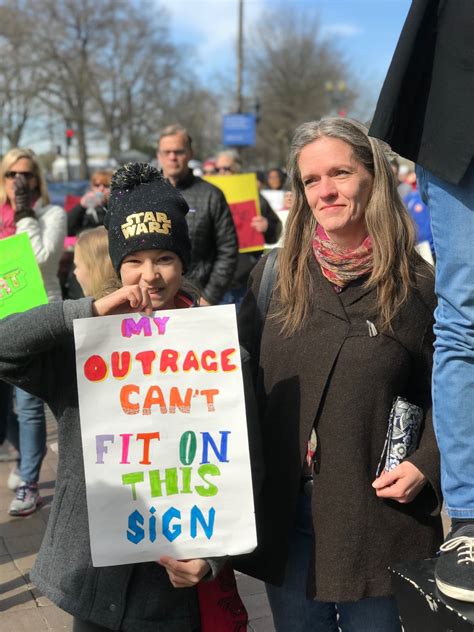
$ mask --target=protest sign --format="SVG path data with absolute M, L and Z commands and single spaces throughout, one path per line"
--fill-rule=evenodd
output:
M 184 559 L 250 552 L 257 546 L 240 355 L 234 305 L 155 312 L 151 317 L 138 314 L 81 319 L 74 322 L 79 400 L 92 558 L 94 567 L 157 560 L 162 554 Z
M 264 235 L 252 228 L 250 224 L 253 217 L 261 214 L 258 193 L 257 181 L 254 173 L 248 174 L 227 175 L 219 176 L 207 176 L 203 178 L 218 187 L 224 194 L 232 214 L 239 242 L 239 252 L 243 253 L 245 252 L 260 251 L 264 249 Z
M 285 207 L 285 191 L 278 190 L 265 189 L 261 191 L 262 196 L 268 201 L 273 210 L 279 218 L 282 224 L 282 231 L 279 240 L 275 243 L 266 243 L 266 246 L 271 247 L 282 247 L 286 223 L 288 216 L 288 208 Z
M 0 319 L 12 314 L 22 312 L 42 304 L 46 304 L 48 301 L 41 273 L 35 258 L 29 238 L 26 233 L 22 233 L 0 240 Z

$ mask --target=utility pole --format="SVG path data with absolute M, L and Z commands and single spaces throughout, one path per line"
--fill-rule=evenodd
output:
M 239 0 L 239 13 L 238 32 L 237 55 L 237 113 L 242 113 L 243 108 L 242 99 L 242 85 L 243 63 L 243 0 Z

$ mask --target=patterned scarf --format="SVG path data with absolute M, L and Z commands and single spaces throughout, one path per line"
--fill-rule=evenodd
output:
M 318 224 L 315 233 L 313 241 L 313 252 L 315 257 L 321 268 L 323 275 L 333 284 L 336 291 L 341 292 L 350 282 L 371 272 L 373 265 L 373 257 L 372 242 L 370 236 L 366 237 L 360 246 L 354 249 L 346 248 L 339 246 L 331 241 L 321 225 Z

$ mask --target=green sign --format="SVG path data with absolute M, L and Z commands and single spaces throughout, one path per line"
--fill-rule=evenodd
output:
M 35 258 L 29 238 L 25 232 L 5 239 L 0 240 L 0 319 L 14 313 L 22 312 L 48 302 L 41 273 Z

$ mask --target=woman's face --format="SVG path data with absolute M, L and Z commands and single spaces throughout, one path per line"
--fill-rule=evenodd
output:
M 122 262 L 120 270 L 120 274 L 123 285 L 137 285 L 148 290 L 154 310 L 171 309 L 175 307 L 174 299 L 181 286 L 183 269 L 181 260 L 177 254 L 172 251 L 153 249 L 136 252 L 126 256 Z
M 298 164 L 307 200 L 314 216 L 332 241 L 343 247 L 354 248 L 361 244 L 367 234 L 365 223 L 365 211 L 372 190 L 373 178 L 361 163 L 354 158 L 351 146 L 342 140 L 326 137 L 322 137 L 304 147 L 299 156 Z
M 80 246 L 76 245 L 74 252 L 74 274 L 76 278 L 82 289 L 85 296 L 90 296 L 89 279 L 89 272 L 81 256 L 80 250 Z
M 95 193 L 101 193 L 103 198 L 103 203 L 108 204 L 109 199 L 110 195 L 110 182 L 101 175 L 97 175 L 92 178 L 91 186 L 91 190 Z
M 282 187 L 283 182 L 280 173 L 276 170 L 271 170 L 268 172 L 267 179 L 267 183 L 269 188 L 275 190 L 280 190 Z
M 21 158 L 11 165 L 11 166 L 6 172 L 4 178 L 4 183 L 8 201 L 11 203 L 15 198 L 15 181 L 17 177 L 17 174 L 24 174 L 27 180 L 27 184 L 32 191 L 38 188 L 38 181 L 34 173 L 35 171 L 32 163 L 29 158 Z

